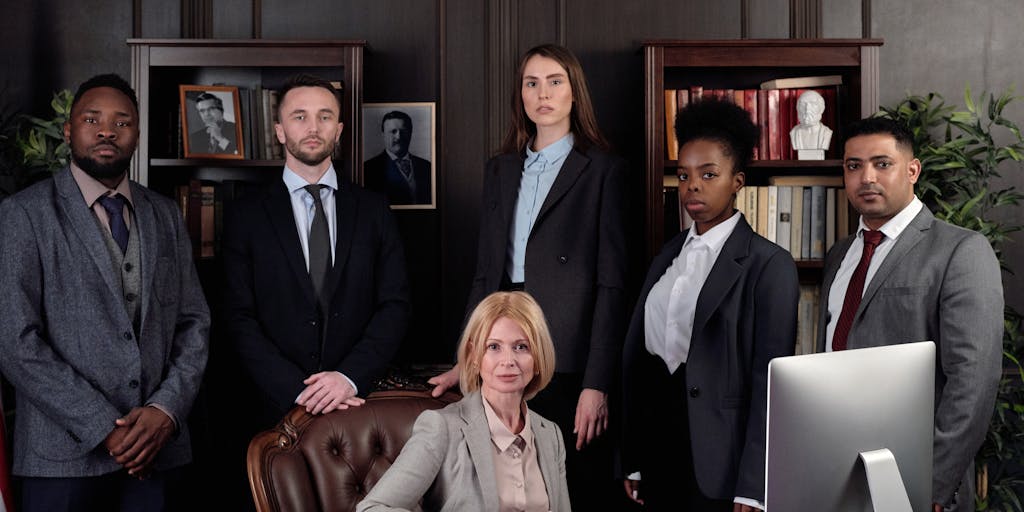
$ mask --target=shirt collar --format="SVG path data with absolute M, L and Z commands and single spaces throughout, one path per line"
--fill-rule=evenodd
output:
M 392 161 L 405 160 L 411 160 L 410 157 L 410 152 L 407 151 L 405 155 L 401 157 L 398 156 L 393 153 L 390 150 L 386 149 L 385 150 L 386 153 Z
M 309 184 L 306 180 L 301 177 L 285 165 L 283 176 L 283 180 L 290 193 L 294 193 L 302 189 Z M 324 174 L 320 178 L 317 183 L 322 185 L 326 185 L 333 190 L 338 190 L 338 178 L 332 163 Z
M 125 197 L 128 203 L 134 208 L 130 185 L 129 184 L 130 180 L 125 176 L 115 188 L 111 189 L 88 174 L 73 162 L 69 164 L 72 176 L 79 188 L 87 205 L 91 207 L 99 197 L 106 195 L 120 194 Z
M 731 217 L 715 226 L 710 229 L 702 235 L 697 235 L 695 230 L 696 228 L 695 223 L 690 229 L 686 239 L 683 245 L 689 244 L 692 240 L 696 239 L 701 241 L 705 244 L 716 254 L 720 251 L 738 223 L 741 216 L 740 211 L 735 211 Z
M 922 209 L 924 205 L 915 195 L 910 203 L 891 219 L 881 226 L 879 229 L 887 239 L 896 240 L 901 233 L 905 230 Z M 863 216 L 860 216 L 857 236 L 862 238 L 862 232 L 869 229 L 864 222 Z
M 537 160 L 542 157 L 546 162 L 555 162 L 565 158 L 573 148 L 574 140 L 574 135 L 570 132 L 558 140 L 539 151 L 534 151 L 530 148 L 531 144 L 527 144 L 526 153 L 526 165 L 528 166 Z
M 481 393 L 481 399 L 483 403 L 491 439 L 501 452 L 504 452 L 515 440 L 517 436 L 522 437 L 526 443 L 526 446 L 531 446 L 533 442 L 533 437 L 530 422 L 529 411 L 524 402 L 521 406 L 524 419 L 524 428 L 519 434 L 515 434 L 510 431 L 501 420 L 488 402 Z

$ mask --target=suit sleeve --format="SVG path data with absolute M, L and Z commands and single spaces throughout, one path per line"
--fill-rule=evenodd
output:
M 624 160 L 616 158 L 604 178 L 598 213 L 599 219 L 599 236 L 597 262 L 597 289 L 591 324 L 591 337 L 586 366 L 583 377 L 582 386 L 608 393 L 615 380 L 621 362 L 622 344 L 628 315 L 625 294 L 625 284 L 628 261 L 626 242 L 626 206 L 627 174 Z
M 77 442 L 81 456 L 99 445 L 114 428 L 114 420 L 122 415 L 114 405 L 55 350 L 50 341 L 48 332 L 51 327 L 47 322 L 43 294 L 45 273 L 37 237 L 32 215 L 15 199 L 10 198 L 0 203 L 0 274 L 0 309 L 4 317 L 0 324 L 0 369 L 18 392 L 18 396 L 26 398 L 49 419 L 66 430 Z M 74 329 L 82 326 L 59 326 L 68 329 Z
M 936 339 L 940 366 L 945 382 L 936 399 L 934 451 L 933 501 L 948 505 L 985 437 L 993 409 L 1001 368 L 1004 305 L 999 264 L 987 240 L 979 234 L 972 234 L 954 248 L 942 281 L 939 299 L 939 333 Z
M 289 360 L 265 334 L 258 318 L 256 309 L 255 272 L 252 253 L 257 245 L 248 226 L 250 216 L 243 210 L 227 209 L 222 239 L 222 253 L 224 284 L 225 329 L 240 358 L 240 362 L 262 394 L 272 400 L 274 408 L 281 411 L 287 411 L 293 407 L 295 399 L 305 386 L 301 382 L 309 376 L 299 366 Z
M 184 421 L 189 413 L 200 386 L 208 357 L 208 344 L 210 325 L 210 315 L 193 262 L 190 242 L 181 216 L 168 200 L 161 210 L 160 222 L 169 229 L 176 242 L 173 260 L 178 267 L 177 275 L 179 280 L 177 284 L 178 310 L 169 358 L 164 369 L 164 378 L 154 393 L 147 399 L 147 403 L 155 403 L 173 413 L 176 422 Z
M 380 376 L 398 351 L 405 335 L 410 309 L 405 262 L 402 244 L 394 219 L 387 204 L 382 201 L 375 204 L 377 209 L 376 223 L 379 227 L 379 236 L 375 262 L 372 267 L 374 288 L 368 298 L 374 302 L 373 312 L 364 329 L 362 336 L 343 359 L 337 369 L 355 383 L 360 394 L 365 395 L 371 391 L 374 380 Z
M 766 432 L 767 382 L 768 365 L 772 358 L 792 355 L 795 349 L 797 310 L 799 298 L 799 281 L 795 264 L 789 254 L 773 245 L 776 250 L 762 271 L 755 286 L 755 310 L 741 313 L 754 315 L 754 332 L 752 365 L 750 369 L 751 395 L 745 442 L 740 462 L 735 496 L 764 501 Z
M 449 450 L 450 441 L 445 420 L 438 411 L 428 410 L 420 414 L 415 423 L 412 435 L 393 464 L 362 501 L 357 506 L 357 512 L 388 512 L 409 511 L 416 509 L 424 495 L 434 482 L 443 464 L 445 455 Z

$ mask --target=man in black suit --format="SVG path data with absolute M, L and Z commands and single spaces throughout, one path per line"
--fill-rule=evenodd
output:
M 385 150 L 373 158 L 364 163 L 364 184 L 366 188 L 385 194 L 392 205 L 428 204 L 432 203 L 431 162 L 411 154 L 409 150 L 413 127 L 411 117 L 402 111 L 391 111 L 384 115 L 381 125 Z
M 189 154 L 237 154 L 236 124 L 224 120 L 224 111 L 222 99 L 208 92 L 204 92 L 195 98 L 196 109 L 203 123 L 203 128 L 189 133 Z
M 396 352 L 405 333 L 409 309 L 403 251 L 397 230 L 386 201 L 338 177 L 330 158 L 341 134 L 340 103 L 329 82 L 306 74 L 291 78 L 281 92 L 276 135 L 285 148 L 286 164 L 282 176 L 263 191 L 243 197 L 229 210 L 223 233 L 226 331 L 239 355 L 239 362 L 252 379 L 259 398 L 260 428 L 269 428 L 296 404 L 315 415 L 359 405 Z

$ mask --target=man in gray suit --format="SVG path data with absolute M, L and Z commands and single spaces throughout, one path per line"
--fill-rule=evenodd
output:
M 937 220 L 914 194 L 913 187 L 921 171 L 921 163 L 913 156 L 912 137 L 906 128 L 889 119 L 871 118 L 854 123 L 846 129 L 844 164 L 845 190 L 851 205 L 861 214 L 857 234 L 836 244 L 825 259 L 818 350 L 838 350 L 932 340 L 937 346 L 933 480 L 933 510 L 974 511 L 974 457 L 985 436 L 993 408 L 1000 372 L 1004 304 L 998 260 L 984 235 Z
M 99 75 L 80 85 L 63 133 L 72 150 L 72 163 L 52 177 L 0 202 L 0 354 L 0 369 L 16 389 L 13 473 L 22 479 L 22 511 L 119 510 L 163 510 L 180 467 L 191 460 L 187 419 L 206 364 L 209 315 L 194 268 L 188 236 L 175 203 L 125 178 L 139 136 L 137 100 L 129 84 L 116 75 Z

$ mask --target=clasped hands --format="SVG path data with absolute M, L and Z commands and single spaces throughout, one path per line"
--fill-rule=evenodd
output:
M 175 429 L 173 420 L 165 413 L 155 406 L 134 407 L 126 416 L 115 420 L 115 427 L 104 440 L 104 446 L 116 462 L 128 470 L 128 474 L 140 479 L 146 478 L 152 470 L 152 464 L 156 456 L 173 434 Z
M 304 407 L 308 413 L 315 415 L 362 405 L 366 401 L 356 396 L 356 391 L 346 377 L 337 371 L 324 371 L 312 375 L 302 382 L 307 386 L 299 395 L 295 403 Z

